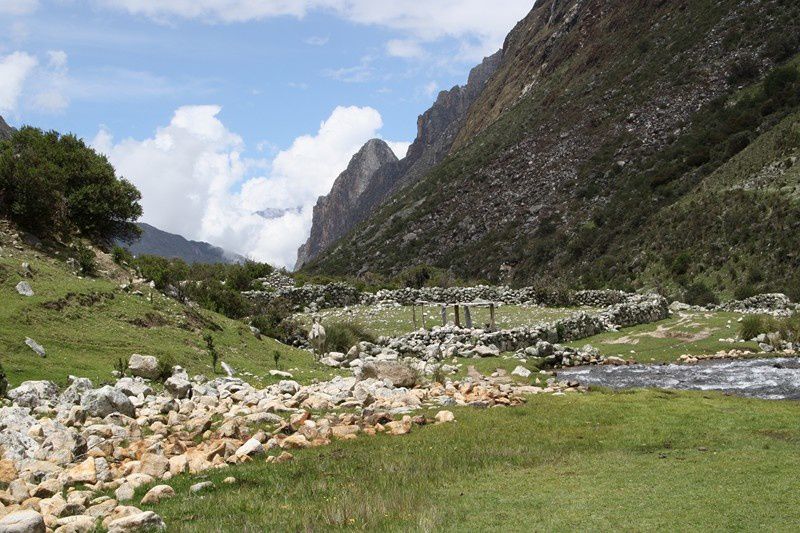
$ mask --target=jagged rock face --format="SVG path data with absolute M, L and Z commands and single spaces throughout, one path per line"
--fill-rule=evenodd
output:
M 380 173 L 383 180 L 390 180 L 385 174 L 391 174 L 398 159 L 387 144 L 378 138 L 369 141 L 354 155 L 345 171 L 337 177 L 329 194 L 319 198 L 314 208 L 311 234 L 308 240 L 298 251 L 297 269 L 301 267 L 342 236 L 360 219 L 355 209 L 359 199 L 371 181 Z
M 359 223 L 369 217 L 385 200 L 402 187 L 415 183 L 429 170 L 445 158 L 466 118 L 470 107 L 482 92 L 489 79 L 501 63 L 502 51 L 498 51 L 471 71 L 466 85 L 441 92 L 433 106 L 418 118 L 418 133 L 404 160 L 388 160 L 381 169 L 376 169 L 364 164 L 360 174 L 358 169 L 348 169 L 335 183 L 330 194 L 319 201 L 314 210 L 314 219 L 310 238 L 298 251 L 297 269 L 316 257 Z M 381 141 L 372 140 L 367 143 L 360 153 Z
M 12 135 L 15 130 L 5 122 L 5 120 L 0 115 L 0 140 L 8 139 Z

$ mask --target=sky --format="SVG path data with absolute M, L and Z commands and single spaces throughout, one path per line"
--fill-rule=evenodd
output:
M 532 8 L 532 0 L 195 0 L 0 0 L 0 113 L 11 126 L 31 125 L 77 135 L 109 158 L 119 174 L 141 189 L 144 222 L 191 239 L 206 241 L 256 260 L 291 267 L 310 230 L 313 206 L 319 196 L 327 193 L 354 153 L 370 138 L 383 138 L 401 158 L 416 134 L 416 118 L 434 102 L 439 91 L 465 82 L 469 69 L 500 48 L 506 35 Z M 268 219 L 257 213 L 268 208 L 288 208 L 283 217 Z

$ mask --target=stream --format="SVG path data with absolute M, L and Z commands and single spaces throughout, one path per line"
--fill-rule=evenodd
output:
M 662 365 L 645 364 L 626 366 L 603 366 L 583 367 L 558 371 L 558 379 L 576 381 L 584 385 L 591 385 L 607 387 L 614 389 L 641 388 L 653 388 L 691 390 L 715 390 L 748 397 L 777 400 L 784 399 L 800 399 L 800 358 L 769 358 L 767 359 L 733 360 L 713 360 L 690 365 L 680 365 L 676 364 Z

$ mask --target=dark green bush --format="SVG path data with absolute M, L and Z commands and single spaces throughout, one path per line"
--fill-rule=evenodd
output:
M 765 49 L 765 55 L 776 62 L 781 62 L 790 58 L 800 50 L 800 26 L 788 31 L 776 33 L 767 41 Z
M 325 325 L 326 333 L 327 337 L 326 342 L 326 351 L 347 353 L 353 346 L 363 341 L 375 343 L 376 341 L 375 337 L 360 324 L 353 322 L 338 322 Z
M 252 306 L 246 298 L 237 290 L 224 284 L 217 280 L 208 280 L 208 281 L 188 283 L 183 289 L 185 296 L 191 300 L 198 303 L 201 307 L 224 315 L 234 319 L 240 319 L 250 314 Z
M 719 300 L 717 296 L 705 282 L 697 281 L 687 286 L 684 292 L 684 302 L 692 305 L 703 306 L 711 304 L 718 304 Z
M 62 135 L 24 126 L 9 139 L 0 143 L 0 213 L 39 237 L 55 237 L 65 239 L 79 234 L 101 244 L 109 244 L 116 239 L 130 240 L 141 233 L 133 222 L 141 216 L 140 193 L 130 182 L 116 176 L 114 169 L 104 156 L 98 154 L 74 135 Z
M 758 292 L 753 285 L 748 283 L 737 287 L 734 292 L 734 298 L 738 300 L 743 300 L 755 296 Z
M 134 257 L 129 250 L 119 245 L 115 245 L 112 250 L 112 258 L 115 263 L 119 265 L 132 265 L 134 261 Z
M 268 305 L 260 307 L 259 312 L 251 320 L 251 325 L 257 328 L 262 334 L 280 341 L 286 344 L 292 344 L 296 339 L 305 338 L 306 334 L 302 327 L 297 321 L 292 319 L 293 310 L 289 301 L 279 298 L 271 301 Z
M 81 274 L 88 276 L 96 275 L 97 269 L 95 253 L 88 247 L 82 243 L 78 243 L 75 250 L 75 258 L 80 268 Z
M 790 66 L 786 66 L 777 68 L 770 72 L 765 79 L 764 84 L 764 93 L 769 98 L 786 98 L 800 77 L 797 68 Z
M 173 368 L 176 364 L 174 357 L 170 355 L 166 355 L 158 358 L 158 375 L 159 373 L 158 381 L 164 382 L 172 376 Z

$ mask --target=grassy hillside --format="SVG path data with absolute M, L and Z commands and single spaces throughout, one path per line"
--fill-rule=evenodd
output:
M 800 147 L 795 117 L 800 105 L 800 89 L 795 73 L 799 48 L 800 6 L 789 0 L 668 2 L 538 2 L 528 18 L 517 26 L 506 42 L 502 66 L 472 110 L 455 152 L 416 186 L 402 191 L 308 270 L 331 274 L 392 273 L 418 262 L 451 269 L 463 278 L 509 281 L 518 284 L 561 282 L 570 286 L 657 288 L 679 297 L 690 283 L 701 281 L 728 295 L 749 290 L 781 290 L 794 292 L 796 196 L 791 191 L 797 171 L 792 162 Z M 747 183 L 755 176 L 762 176 L 758 192 Z
M 794 503 L 798 485 L 794 475 L 794 458 L 800 450 L 800 433 L 795 425 L 800 409 L 796 402 L 771 402 L 727 397 L 716 393 L 680 393 L 653 391 L 532 397 L 526 406 L 512 409 L 456 409 L 456 424 L 419 428 L 404 437 L 365 437 L 296 453 L 294 462 L 268 465 L 262 460 L 207 475 L 216 488 L 193 496 L 188 489 L 196 477 L 180 477 L 170 481 L 179 496 L 150 508 L 161 514 L 174 531 L 323 531 L 355 528 L 378 531 L 488 531 L 660 530 L 699 531 L 738 530 L 791 531 L 800 523 L 800 511 Z M 221 481 L 232 474 L 238 482 L 228 486 Z
M 143 286 L 141 296 L 122 290 L 119 285 L 125 281 L 125 275 L 106 260 L 104 266 L 109 272 L 98 278 L 78 278 L 67 265 L 65 253 L 41 252 L 18 242 L 19 249 L 10 242 L 7 232 L 0 232 L 0 358 L 12 385 L 31 379 L 49 379 L 64 385 L 69 375 L 88 377 L 98 382 L 109 381 L 116 362 L 119 358 L 126 360 L 134 353 L 153 355 L 183 366 L 192 374 L 199 373 L 212 377 L 211 361 L 202 335 L 212 333 L 222 360 L 238 371 L 252 373 L 241 377 L 259 384 L 268 384 L 275 380 L 268 375 L 269 370 L 275 368 L 274 353 L 279 351 L 281 369 L 294 369 L 295 378 L 303 381 L 332 375 L 315 367 L 310 353 L 286 346 L 268 338 L 256 339 L 246 324 L 201 309 L 188 307 Z M 46 358 L 41 359 L 24 342 L 28 336 L 46 348 Z M 36 294 L 32 297 L 20 296 L 14 288 L 22 280 L 28 281 Z M 33 273 L 32 277 L 23 277 L 22 263 L 29 263 Z

